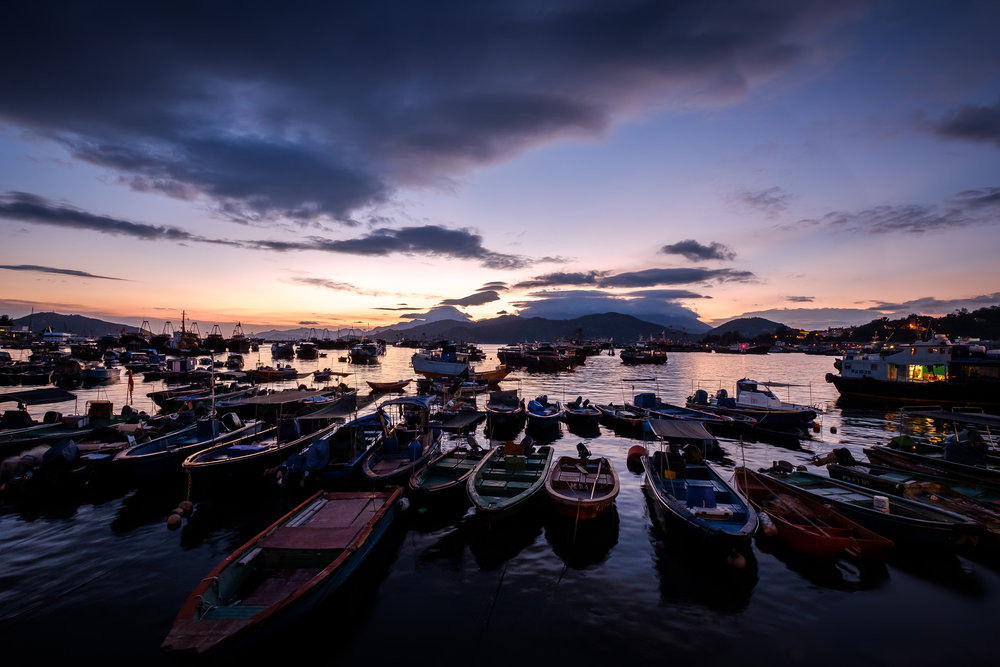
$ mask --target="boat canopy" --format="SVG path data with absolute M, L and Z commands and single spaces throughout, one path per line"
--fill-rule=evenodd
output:
M 649 419 L 648 423 L 657 437 L 667 440 L 714 440 L 714 437 L 701 422 L 675 419 Z
M 430 395 L 416 395 L 414 396 L 405 396 L 393 398 L 380 404 L 380 409 L 393 405 L 410 405 L 419 407 L 429 409 L 435 397 Z
M 14 391 L 0 394 L 0 402 L 7 401 L 18 401 L 22 402 L 26 405 L 34 405 L 63 402 L 76 399 L 77 395 L 59 388 L 51 387 L 49 388 L 41 388 L 30 390 Z

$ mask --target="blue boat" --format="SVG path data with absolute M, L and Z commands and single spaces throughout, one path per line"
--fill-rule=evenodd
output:
M 310 443 L 299 452 L 288 457 L 278 470 L 278 482 L 280 486 L 303 486 L 309 488 L 323 488 L 346 485 L 360 479 L 360 465 L 366 454 L 384 435 L 381 421 L 376 413 L 369 413 L 342 424 L 328 434 Z
M 362 477 L 370 484 L 406 484 L 411 474 L 422 467 L 439 450 L 442 432 L 439 424 L 430 420 L 431 405 L 435 397 L 427 395 L 398 397 L 384 402 L 375 409 L 384 433 L 367 451 L 361 462 Z

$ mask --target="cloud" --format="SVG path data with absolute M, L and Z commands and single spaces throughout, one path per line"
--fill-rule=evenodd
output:
M 331 280 L 322 278 L 308 277 L 294 277 L 290 279 L 293 282 L 309 286 L 318 287 L 335 291 L 346 292 L 376 296 L 384 294 L 378 291 L 363 289 L 351 283 Z
M 892 206 L 879 206 L 856 212 L 832 212 L 818 219 L 800 221 L 795 227 L 804 224 L 825 226 L 830 229 L 850 233 L 923 233 L 975 225 L 994 224 L 1000 212 L 1000 186 L 959 192 L 943 206 L 913 204 Z
M 866 4 L 751 0 L 728 4 L 723 12 L 710 3 L 679 4 L 656 1 L 563 3 L 540 10 L 531 2 L 486 3 L 445 0 L 432 4 L 386 0 L 360 4 L 314 3 L 303 5 L 224 1 L 198 4 L 195 16 L 172 3 L 105 2 L 82 11 L 34 3 L 17 3 L 6 9 L 4 20 L 14 27 L 0 44 L 1 61 L 19 65 L 0 70 L 0 117 L 5 123 L 65 147 L 77 159 L 109 170 L 130 187 L 191 201 L 201 200 L 236 220 L 251 221 L 326 219 L 354 225 L 354 211 L 389 202 L 399 188 L 451 186 L 454 175 L 562 138 L 597 138 L 620 118 L 659 108 L 723 105 L 746 98 L 753 89 L 828 57 Z
M 941 316 L 949 314 L 961 309 L 973 310 L 985 307 L 1000 305 L 1000 292 L 964 298 L 943 300 L 935 297 L 925 297 L 899 302 L 879 302 L 869 308 L 870 311 L 878 311 L 884 314 L 890 314 L 895 317 L 903 317 L 914 313 L 922 315 Z
M 611 294 L 602 290 L 546 290 L 527 294 L 531 298 L 514 303 L 521 317 L 542 317 L 554 319 L 571 319 L 587 315 L 614 312 L 630 315 L 646 321 L 665 322 L 678 319 L 697 320 L 697 313 L 671 300 L 675 298 L 688 298 L 689 293 L 681 291 L 652 290 L 648 292 L 634 292 L 627 296 Z
M 712 281 L 723 282 L 756 282 L 757 278 L 752 272 L 727 269 L 681 268 L 660 268 L 605 276 L 598 281 L 599 287 L 640 287 L 675 284 L 687 284 Z
M 441 301 L 441 305 L 462 306 L 471 306 L 480 305 L 499 300 L 498 292 L 490 290 L 491 291 L 479 292 L 462 298 L 452 299 L 446 299 Z
M 735 253 L 726 246 L 717 242 L 713 242 L 706 246 L 692 239 L 688 239 L 677 243 L 662 246 L 659 252 L 665 254 L 679 254 L 692 261 L 700 261 L 716 259 L 723 260 L 735 260 Z
M 444 320 L 451 320 L 470 321 L 471 317 L 454 307 L 449 305 L 437 306 L 423 313 L 413 313 L 405 315 L 400 315 L 400 319 L 405 319 L 409 320 L 414 324 L 418 324 Z
M 784 308 L 745 312 L 735 318 L 709 322 L 713 326 L 718 326 L 733 319 L 757 317 L 780 323 L 792 328 L 810 331 L 814 331 L 866 324 L 879 316 L 873 314 L 871 310 L 864 309 L 836 308 Z
M 477 291 L 505 291 L 509 288 L 507 282 L 497 281 L 486 283 L 486 284 L 480 287 Z
M 16 271 L 27 271 L 47 273 L 78 277 L 120 281 L 126 279 L 98 275 L 76 270 L 68 269 L 64 269 L 34 265 L 0 265 L 0 269 Z
M 760 211 L 770 218 L 774 218 L 787 210 L 789 202 L 796 197 L 776 186 L 767 189 L 755 191 L 741 190 L 734 195 L 733 200 L 737 203 Z
M 29 193 L 9 192 L 0 196 L 0 219 L 49 225 L 117 235 L 129 236 L 143 240 L 161 240 L 204 243 L 275 252 L 306 251 L 330 252 L 370 256 L 383 256 L 395 254 L 441 256 L 477 260 L 485 267 L 495 269 L 518 269 L 532 261 L 526 257 L 493 252 L 483 247 L 480 235 L 468 229 L 452 229 L 437 225 L 428 225 L 396 229 L 378 228 L 361 237 L 339 240 L 310 236 L 298 241 L 214 239 L 192 234 L 178 228 L 144 224 L 94 214 Z
M 791 302 L 811 302 L 815 301 L 815 297 L 807 296 L 786 296 L 785 299 Z
M 606 271 L 589 271 L 587 272 L 557 272 L 541 275 L 518 283 L 514 285 L 514 289 L 530 289 L 548 286 L 571 285 L 596 285 L 599 278 L 610 273 Z
M 965 105 L 952 110 L 949 114 L 936 123 L 929 125 L 930 132 L 946 138 L 964 140 L 977 143 L 994 143 L 1000 146 L 1000 102 L 991 106 Z

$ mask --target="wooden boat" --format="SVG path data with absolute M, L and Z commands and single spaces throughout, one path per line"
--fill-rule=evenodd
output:
M 308 444 L 301 450 L 291 455 L 278 467 L 277 480 L 279 486 L 292 486 L 299 485 L 309 488 L 328 488 L 332 486 L 349 484 L 361 480 L 360 465 L 365 455 L 383 436 L 382 423 L 377 414 L 370 413 L 347 421 L 332 431 Z
M 826 466 L 831 477 L 869 488 L 936 506 L 965 516 L 982 523 L 986 530 L 985 538 L 992 544 L 1000 544 L 1000 487 L 991 486 L 939 475 L 933 475 L 857 461 L 831 463 Z
M 687 456 L 674 446 L 669 446 L 639 457 L 644 471 L 643 488 L 649 499 L 654 518 L 664 533 L 671 534 L 677 529 L 683 530 L 703 547 L 725 547 L 736 548 L 747 545 L 758 526 L 758 516 L 744 496 L 728 482 L 713 464 Z
M 888 444 L 865 448 L 864 452 L 869 460 L 873 463 L 908 469 L 917 472 L 944 475 L 965 480 L 1000 486 L 1000 463 L 995 456 L 986 455 L 981 458 L 982 463 L 972 463 L 976 459 L 954 454 L 953 451 L 942 446 L 915 442 L 911 437 L 903 435 L 892 438 Z
M 701 422 L 709 426 L 723 426 L 733 424 L 736 420 L 733 416 L 715 413 L 661 401 L 654 393 L 646 392 L 634 395 L 633 403 L 625 405 L 633 408 L 638 412 L 644 412 L 649 419 L 666 419 L 696 421 Z
M 608 404 L 597 404 L 596 407 L 600 412 L 604 421 L 611 426 L 626 431 L 634 432 L 641 431 L 648 420 L 648 417 L 645 412 L 624 404 L 606 403 Z
M 488 423 L 493 427 L 498 428 L 523 425 L 526 417 L 525 405 L 523 400 L 518 397 L 516 390 L 498 390 L 490 392 L 484 407 Z
M 358 568 L 387 533 L 398 514 L 402 488 L 394 487 L 378 491 L 348 492 L 318 492 L 225 558 L 197 584 L 182 605 L 162 645 L 163 650 L 169 653 L 213 656 L 240 647 L 246 648 L 251 642 L 285 627 L 334 595 Z
M 596 406 L 591 404 L 589 399 L 584 399 L 579 395 L 575 400 L 564 404 L 563 419 L 570 428 L 587 429 L 591 429 L 596 428 L 599 424 L 601 412 Z
M 563 411 L 561 402 L 557 401 L 549 401 L 548 395 L 541 395 L 525 404 L 525 413 L 529 425 L 536 427 L 550 427 L 557 426 L 562 419 Z
M 483 381 L 492 386 L 496 386 L 501 381 L 508 376 L 511 371 L 505 364 L 501 364 L 493 369 L 489 370 L 473 372 L 470 379 L 475 382 Z
M 361 463 L 361 471 L 367 483 L 376 484 L 404 483 L 414 471 L 422 467 L 440 449 L 441 429 L 429 419 L 433 396 L 403 396 L 383 402 L 375 410 L 382 423 L 384 435 L 368 450 Z
M 795 470 L 786 462 L 778 462 L 777 469 L 765 471 L 773 478 L 785 485 L 801 489 L 866 527 L 892 540 L 898 545 L 904 544 L 943 547 L 974 546 L 985 531 L 983 525 L 965 516 L 893 494 L 883 494 L 865 487 L 806 471 Z
M 169 433 L 162 436 L 128 446 L 115 454 L 111 462 L 117 473 L 125 479 L 136 480 L 148 480 L 183 471 L 182 462 L 191 454 L 216 445 L 259 433 L 264 425 L 258 420 L 251 420 L 245 423 L 236 414 L 230 413 L 220 418 L 208 417 L 199 420 L 191 428 Z
M 591 458 L 589 452 L 582 444 L 577 446 L 581 451 L 578 457 L 560 456 L 550 468 L 545 483 L 545 488 L 557 511 L 564 515 L 582 520 L 593 519 L 611 510 L 620 491 L 619 477 L 611 461 L 605 457 Z
M 766 516 L 773 528 L 775 537 L 793 550 L 811 556 L 823 558 L 835 558 L 845 553 L 859 558 L 876 556 L 887 553 L 894 545 L 891 540 L 874 532 L 800 490 L 777 483 L 772 478 L 739 465 L 735 470 L 734 483 L 758 512 Z
M 181 464 L 194 485 L 230 481 L 238 483 L 262 480 L 271 469 L 275 472 L 284 460 L 313 442 L 330 434 L 338 427 L 337 423 L 303 434 L 300 421 L 295 417 L 279 420 L 278 426 L 265 428 L 256 434 L 219 444 L 189 455 Z
M 277 382 L 297 379 L 307 374 L 300 374 L 295 368 L 290 365 L 286 365 L 282 367 L 260 366 L 247 372 L 247 376 L 250 381 L 258 384 L 262 383 Z
M 373 392 L 393 392 L 402 391 L 411 381 L 411 379 L 405 379 L 401 380 L 380 382 L 380 381 L 365 380 Z
M 507 517 L 527 506 L 544 488 L 547 475 L 553 460 L 553 449 L 549 446 L 534 447 L 531 437 L 525 437 L 521 443 L 506 442 L 491 449 L 467 480 L 466 489 L 469 499 L 479 514 L 494 518 Z
M 408 488 L 414 498 L 426 503 L 441 498 L 450 497 L 456 493 L 465 494 L 466 483 L 478 464 L 490 453 L 490 449 L 480 446 L 472 434 L 466 434 L 466 443 L 439 453 L 430 459 L 426 465 L 412 473 L 409 479 Z

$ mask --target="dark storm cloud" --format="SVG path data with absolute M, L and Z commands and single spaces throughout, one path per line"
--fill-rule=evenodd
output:
M 599 279 L 603 276 L 608 275 L 607 271 L 594 271 L 584 272 L 557 272 L 541 275 L 518 283 L 514 285 L 514 289 L 528 289 L 549 286 L 572 285 L 596 285 Z
M 437 306 L 425 312 L 400 315 L 400 319 L 406 319 L 411 321 L 411 323 L 425 323 L 443 320 L 451 320 L 470 321 L 471 317 L 456 308 L 452 306 Z
M 497 291 L 490 291 L 480 292 L 461 298 L 446 299 L 441 301 L 441 305 L 462 306 L 469 306 L 480 305 L 499 300 L 499 296 Z
M 388 0 L 359 3 L 302 2 L 282 4 L 220 0 L 213 2 L 10 3 L 3 13 L 8 30 L 0 44 L 0 119 L 35 136 L 57 142 L 81 160 L 109 169 L 131 186 L 189 200 L 200 199 L 238 220 L 266 221 L 282 215 L 294 220 L 334 219 L 352 225 L 354 210 L 388 201 L 399 187 L 447 184 L 457 173 L 563 137 L 595 137 L 624 115 L 675 104 L 715 106 L 744 98 L 753 87 L 822 58 L 842 37 L 841 28 L 860 14 L 863 3 L 792 0 L 745 0 L 740 2 L 590 1 L 540 7 L 534 1 L 418 3 Z
M 599 287 L 640 287 L 676 284 L 686 284 L 711 281 L 722 282 L 757 282 L 757 277 L 752 272 L 727 269 L 709 269 L 692 267 L 694 268 L 665 268 L 623 273 L 607 276 L 599 280 Z
M 688 239 L 680 242 L 662 246 L 660 252 L 664 254 L 678 254 L 692 261 L 700 261 L 716 259 L 723 260 L 731 260 L 735 259 L 736 254 L 723 244 L 714 241 L 708 245 L 704 245 L 692 239 Z
M 978 143 L 991 142 L 1000 145 L 1000 102 L 992 106 L 984 106 L 968 105 L 957 108 L 931 127 L 931 131 L 941 136 L 952 139 L 959 139 Z
M 660 290 L 638 291 L 625 295 L 618 295 L 599 290 L 582 290 L 543 290 L 526 294 L 531 298 L 512 304 L 520 309 L 519 316 L 524 317 L 547 317 L 555 319 L 569 319 L 589 314 L 616 312 L 655 322 L 678 317 L 696 320 L 698 315 L 673 299 L 688 298 L 689 293 L 679 290 Z
M 855 212 L 832 212 L 819 219 L 799 221 L 796 226 L 805 224 L 826 226 L 831 229 L 855 233 L 921 233 L 975 225 L 994 224 L 1000 212 L 1000 186 L 962 191 L 942 206 L 930 204 L 886 205 Z
M 78 277 L 120 281 L 125 279 L 112 277 L 97 275 L 81 271 L 69 269 L 64 269 L 34 265 L 0 265 L 0 269 L 16 271 L 24 271 L 48 273 Z

